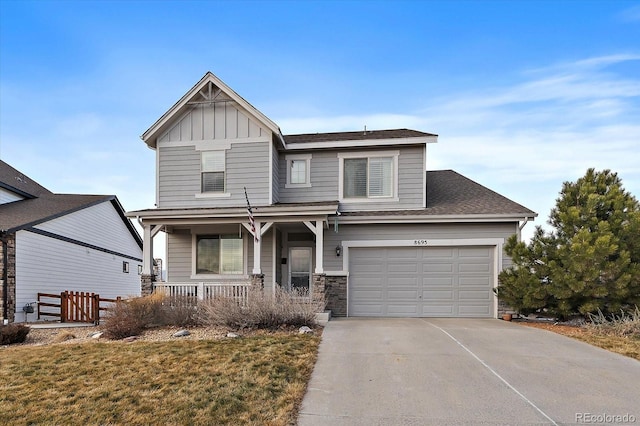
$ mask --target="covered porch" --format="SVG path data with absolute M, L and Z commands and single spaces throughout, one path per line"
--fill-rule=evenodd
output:
M 200 299 L 223 296 L 244 300 L 250 288 L 258 286 L 266 292 L 275 293 L 277 288 L 302 292 L 315 299 L 325 297 L 325 281 L 324 260 L 327 255 L 336 256 L 335 248 L 326 248 L 324 242 L 324 233 L 329 224 L 329 218 L 337 214 L 338 202 L 317 203 L 295 203 L 253 207 L 253 227 L 250 223 L 246 208 L 153 209 L 141 211 L 129 212 L 128 216 L 137 219 L 144 231 L 143 266 L 141 278 L 142 294 L 150 294 L 156 289 L 175 295 L 186 295 Z M 166 233 L 166 281 L 162 282 L 154 275 L 154 237 L 161 232 Z

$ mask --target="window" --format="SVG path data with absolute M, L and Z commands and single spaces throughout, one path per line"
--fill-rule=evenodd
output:
M 311 187 L 310 178 L 310 165 L 311 155 L 299 154 L 286 156 L 287 168 L 287 179 L 285 187 L 289 188 L 294 187 Z
M 123 265 L 122 272 L 125 273 L 129 273 L 129 262 L 123 261 Z
M 343 198 L 381 198 L 394 196 L 394 157 L 367 157 L 363 158 L 343 158 Z
M 303 184 L 307 183 L 306 180 L 306 170 L 307 160 L 291 160 L 290 183 L 295 184 Z
M 204 192 L 224 193 L 225 189 L 225 151 L 203 151 L 201 154 L 201 192 L 206 193 Z
M 216 235 L 212 236 L 198 236 L 196 247 L 196 274 L 219 274 L 223 275 L 244 274 L 243 261 L 243 240 L 236 235 Z

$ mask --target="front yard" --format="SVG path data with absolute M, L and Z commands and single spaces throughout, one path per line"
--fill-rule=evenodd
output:
M 619 336 L 596 333 L 591 329 L 585 326 L 572 326 L 559 324 L 536 322 L 528 322 L 524 321 L 518 323 L 528 326 L 541 328 L 561 334 L 616 353 L 640 360 L 640 338 L 631 336 Z
M 0 424 L 151 424 L 236 425 L 293 425 L 317 356 L 320 336 L 278 332 L 231 339 L 147 342 L 94 342 L 0 347 Z

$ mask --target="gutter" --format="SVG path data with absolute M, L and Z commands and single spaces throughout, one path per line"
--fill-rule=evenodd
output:
M 2 278 L 3 286 L 2 284 L 3 297 L 2 304 L 3 320 L 4 324 L 8 322 L 8 241 L 5 232 L 0 232 L 0 240 L 2 243 L 3 259 Z

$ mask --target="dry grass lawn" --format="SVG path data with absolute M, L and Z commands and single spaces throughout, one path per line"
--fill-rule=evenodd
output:
M 598 334 L 594 332 L 586 327 L 570 326 L 560 324 L 556 325 L 547 323 L 527 322 L 517 322 L 520 324 L 532 327 L 541 328 L 583 341 L 592 345 L 639 360 L 640 360 L 640 339 L 632 337 L 626 337 Z
M 151 424 L 232 425 L 284 425 L 295 424 L 297 413 L 316 359 L 320 336 L 274 333 L 235 339 L 153 342 L 76 344 L 70 343 L 40 346 L 4 347 L 0 351 L 0 424 L 57 424 L 110 425 Z

